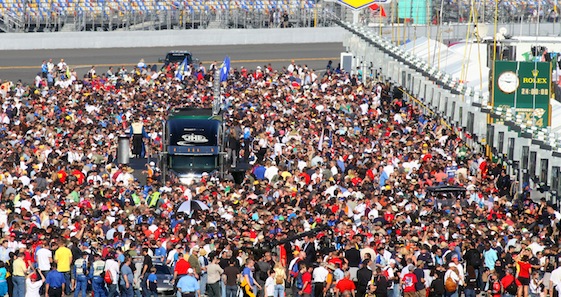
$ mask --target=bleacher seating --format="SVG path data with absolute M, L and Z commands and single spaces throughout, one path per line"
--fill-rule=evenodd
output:
M 225 27 L 256 26 L 265 27 L 271 13 L 279 11 L 288 13 L 293 18 L 299 17 L 314 10 L 316 4 L 315 0 L 162 0 L 0 0 L 0 17 L 7 16 L 22 20 L 25 28 L 19 28 L 19 31 L 41 30 L 48 27 L 52 30 L 60 30 L 60 26 L 71 22 L 77 30 L 98 29 L 101 24 L 109 24 L 113 23 L 118 26 L 123 23 L 130 25 L 151 21 L 160 23 L 160 27 L 165 22 L 165 27 L 183 25 L 188 20 L 191 26 L 203 26 L 203 20 L 207 23 L 211 21 L 226 22 L 239 22 L 239 24 L 221 24 Z M 115 30 L 119 27 L 105 27 L 101 29 Z M 0 32 L 7 29 L 0 27 Z M 164 21 L 162 17 L 169 17 Z

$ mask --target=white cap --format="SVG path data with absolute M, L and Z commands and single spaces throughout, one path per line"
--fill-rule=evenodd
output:
M 152 160 L 150 163 L 149 161 L 149 166 L 153 166 L 151 167 L 155 166 L 155 164 Z
M 187 272 L 189 273 L 187 274 L 191 274 L 195 272 L 194 271 L 192 268 L 189 268 Z

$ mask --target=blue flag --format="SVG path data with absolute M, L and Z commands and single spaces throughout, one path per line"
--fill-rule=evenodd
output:
M 222 65 L 220 72 L 220 81 L 222 82 L 227 80 L 230 69 L 230 58 L 227 56 L 226 56 Z
M 185 71 L 186 73 L 188 64 L 187 57 L 185 57 L 182 63 L 178 66 L 175 76 L 177 78 L 180 80 L 183 80 L 184 76 L 184 73 Z

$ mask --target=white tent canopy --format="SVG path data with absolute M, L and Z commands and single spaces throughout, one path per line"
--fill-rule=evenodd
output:
M 465 43 L 460 43 L 449 46 L 435 40 L 429 39 L 425 37 L 421 37 L 404 45 L 405 50 L 423 60 L 429 61 L 431 66 L 436 67 L 443 73 L 448 74 L 454 79 L 459 81 L 463 81 L 468 87 L 472 87 L 476 91 L 483 95 L 489 94 L 489 69 L 486 65 L 487 61 L 487 50 L 485 45 L 471 42 Z

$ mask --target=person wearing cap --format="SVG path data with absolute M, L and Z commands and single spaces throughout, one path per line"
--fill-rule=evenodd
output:
M 86 297 L 86 292 L 89 276 L 89 265 L 88 260 L 89 254 L 86 252 L 82 252 L 82 257 L 76 260 L 74 264 L 75 266 L 76 281 L 76 285 L 74 293 L 74 297 L 78 297 L 82 291 L 81 297 Z
M 410 263 L 408 267 L 408 272 L 402 277 L 401 282 L 403 290 L 404 297 L 417 297 L 416 290 L 416 284 L 418 281 L 417 277 L 413 272 L 415 268 L 415 265 L 411 264 Z
M 188 260 L 191 269 L 192 267 L 196 274 L 196 276 L 199 276 L 201 273 L 201 267 L 199 259 L 199 252 L 200 248 L 198 246 L 194 246 L 191 250 L 189 256 L 188 255 Z
M 418 297 L 426 297 L 425 276 L 424 270 L 423 270 L 425 263 L 423 260 L 418 260 L 416 264 L 416 266 L 413 272 L 416 276 L 418 281 L 415 285 L 415 287 L 416 293 Z
M 33 273 L 29 274 L 26 280 L 26 297 L 34 297 L 32 296 L 38 297 L 42 296 L 40 293 L 40 289 L 42 288 L 45 281 L 45 278 L 41 271 L 33 268 Z
M 372 260 L 366 259 L 362 262 L 362 266 L 357 272 L 357 297 L 363 297 L 367 293 L 373 273 L 370 267 L 371 263 L 371 261 Z
M 189 268 L 186 275 L 180 278 L 177 285 L 178 293 L 180 293 L 182 297 L 193 297 L 200 296 L 200 286 L 198 280 L 195 278 L 194 273 L 195 273 L 194 269 L 190 268 Z
M 21 251 L 17 254 L 17 258 L 14 261 L 12 265 L 12 272 L 13 292 L 13 297 L 25 297 L 25 279 L 27 268 L 24 260 L 25 254 Z
M 65 288 L 68 284 L 66 278 L 62 272 L 58 271 L 58 263 L 53 264 L 54 269 L 49 272 L 47 276 L 45 281 L 46 285 L 45 289 L 47 297 L 61 297 L 63 293 Z
M 200 248 L 199 251 L 199 256 L 198 260 L 200 268 L 201 273 L 199 274 L 198 274 L 200 285 L 200 290 L 202 295 L 205 295 L 208 281 L 207 267 L 209 263 L 209 261 L 207 257 L 207 252 L 205 248 Z
M 101 259 L 101 255 L 95 252 L 94 256 L 94 260 L 90 268 L 89 276 L 91 276 L 92 284 L 92 288 L 94 296 L 101 297 L 107 297 L 107 292 L 105 287 L 105 283 L 102 274 L 104 273 L 105 263 L 106 262 Z
M 112 251 L 108 253 L 107 258 L 105 262 L 105 273 L 110 273 L 112 282 L 108 284 L 107 285 L 108 292 L 107 297 L 115 297 L 117 293 L 117 286 L 119 278 L 119 269 L 120 271 L 119 263 L 115 260 L 116 258 L 115 252 Z

